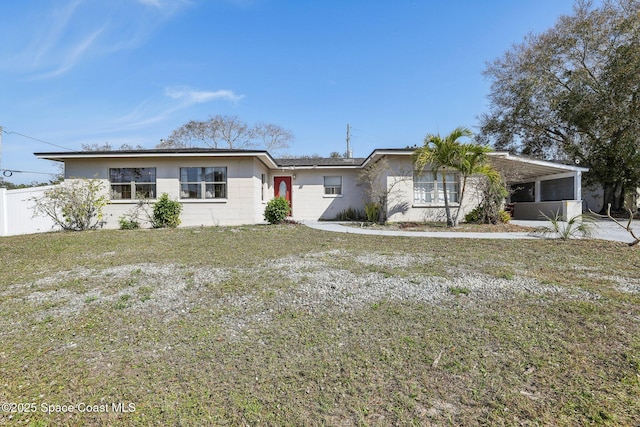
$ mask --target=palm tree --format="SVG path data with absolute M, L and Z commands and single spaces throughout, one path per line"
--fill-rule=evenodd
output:
M 462 156 L 456 169 L 460 172 L 462 179 L 462 187 L 459 200 L 459 206 L 461 206 L 464 198 L 467 179 L 474 175 L 481 175 L 487 178 L 492 186 L 504 188 L 504 182 L 501 175 L 493 166 L 488 163 L 488 153 L 492 151 L 490 147 L 484 145 L 471 143 L 461 145 L 461 152 Z M 454 218 L 454 223 L 457 227 L 458 221 L 458 216 L 461 210 L 459 207 Z
M 422 172 L 427 165 L 431 165 L 431 169 L 434 175 L 434 182 L 437 178 L 438 170 L 441 170 L 444 202 L 448 228 L 458 226 L 458 219 L 465 193 L 467 180 L 470 176 L 478 174 L 484 175 L 493 182 L 497 182 L 500 178 L 499 173 L 487 163 L 488 159 L 487 153 L 492 149 L 483 145 L 472 143 L 460 143 L 459 139 L 472 136 L 472 132 L 468 128 L 459 127 L 444 138 L 437 134 L 428 134 L 424 141 L 424 146 L 417 149 L 413 156 L 417 171 Z M 446 178 L 446 169 L 454 169 L 460 173 L 462 180 L 462 186 L 458 200 L 458 208 L 455 217 L 451 215 Z

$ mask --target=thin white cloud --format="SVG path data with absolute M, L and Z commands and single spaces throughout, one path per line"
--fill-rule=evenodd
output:
M 49 51 L 50 52 L 59 42 L 61 38 L 67 29 L 71 21 L 79 6 L 82 4 L 83 0 L 75 0 L 68 3 L 65 7 L 61 7 L 50 12 L 47 17 L 48 21 L 48 25 L 40 27 L 47 30 L 35 33 L 32 43 L 33 49 L 33 65 L 37 67 Z
M 186 0 L 135 0 L 138 2 L 146 6 L 151 6 L 160 9 L 174 9 L 183 5 L 191 3 Z
M 164 90 L 165 99 L 169 98 L 170 103 L 164 102 L 158 100 L 148 99 L 142 102 L 130 113 L 115 120 L 110 122 L 109 126 L 115 125 L 122 129 L 141 128 L 159 123 L 169 119 L 178 112 L 189 108 L 196 105 L 214 101 L 223 101 L 237 103 L 246 97 L 245 95 L 239 95 L 231 90 L 203 91 L 197 90 L 185 86 L 165 87 Z
M 181 100 L 190 105 L 217 100 L 227 100 L 236 103 L 245 98 L 245 95 L 237 95 L 232 90 L 202 91 L 194 90 L 186 87 L 167 87 L 164 94 L 173 99 Z
M 69 71 L 88 58 L 97 58 L 107 56 L 121 50 L 134 49 L 146 42 L 161 25 L 185 7 L 191 4 L 189 0 L 115 0 L 97 2 L 89 2 L 85 0 L 67 0 L 50 6 L 29 14 L 20 22 L 12 22 L 10 27 L 6 29 L 13 37 L 8 38 L 0 51 L 0 69 L 10 70 L 18 73 L 25 73 L 25 77 L 39 79 L 56 77 Z M 25 32 L 27 28 L 36 31 Z
M 136 0 L 141 4 L 159 8 L 162 8 L 163 6 L 163 2 L 160 0 Z
M 41 79 L 54 77 L 63 74 L 75 66 L 77 63 L 95 42 L 98 37 L 104 32 L 108 25 L 105 26 L 88 35 L 83 39 L 77 41 L 77 45 L 73 46 L 59 64 L 57 68 L 49 72 L 35 76 L 34 79 Z

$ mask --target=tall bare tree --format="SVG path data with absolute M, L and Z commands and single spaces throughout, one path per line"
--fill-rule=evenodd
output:
M 260 122 L 254 126 L 254 134 L 262 143 L 261 145 L 267 150 L 271 152 L 275 152 L 289 148 L 289 144 L 294 138 L 292 132 L 277 125 Z
M 214 140 L 216 147 L 224 146 L 224 148 L 235 149 L 239 149 L 252 148 L 256 145 L 254 141 L 255 135 L 254 130 L 248 124 L 241 120 L 236 116 L 225 116 L 215 115 L 209 120 L 210 132 L 210 137 Z
M 88 144 L 81 144 L 82 151 L 110 151 L 114 150 L 111 144 L 107 142 L 103 144 L 94 143 Z M 129 144 L 125 143 L 118 148 L 118 150 L 141 150 L 145 148 L 139 145 L 135 147 Z
M 156 146 L 156 148 L 189 148 L 194 146 L 198 146 L 202 144 L 216 148 L 209 135 L 208 122 L 195 121 L 191 120 L 179 128 L 173 131 L 169 137 Z
M 236 116 L 215 115 L 210 117 L 207 121 L 190 121 L 172 132 L 168 139 L 160 143 L 156 148 L 187 148 L 197 146 L 203 146 L 213 148 L 244 149 L 262 146 L 268 150 L 275 151 L 288 148 L 290 143 L 293 139 L 293 133 L 277 125 L 264 123 L 259 123 L 252 127 Z

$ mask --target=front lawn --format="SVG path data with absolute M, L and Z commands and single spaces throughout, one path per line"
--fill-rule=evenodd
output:
M 481 425 L 639 425 L 640 421 L 640 265 L 637 249 L 621 243 L 602 241 L 493 240 L 404 238 L 321 232 L 297 225 L 60 233 L 0 238 L 0 404 L 0 425 Z

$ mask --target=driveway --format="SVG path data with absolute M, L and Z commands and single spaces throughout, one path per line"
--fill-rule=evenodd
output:
M 495 233 L 487 232 L 432 232 L 410 231 L 386 230 L 375 230 L 364 227 L 360 227 L 344 224 L 346 223 L 323 221 L 302 221 L 308 227 L 325 231 L 358 234 L 379 235 L 440 238 L 464 238 L 487 239 L 534 239 L 539 237 L 533 237 L 525 232 L 499 232 Z M 593 237 L 599 239 L 629 243 L 634 240 L 629 233 L 611 221 L 607 220 L 601 220 L 594 223 L 594 230 Z M 546 221 L 535 221 L 513 220 L 513 224 L 532 227 L 536 227 L 550 224 Z M 635 221 L 632 228 L 637 235 L 640 236 L 640 221 Z

